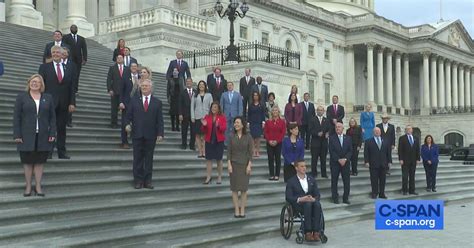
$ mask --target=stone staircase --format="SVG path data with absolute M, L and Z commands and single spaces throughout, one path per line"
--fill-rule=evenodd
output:
M 132 151 L 118 149 L 120 138 L 119 129 L 109 129 L 109 98 L 106 93 L 105 80 L 112 51 L 91 40 L 87 40 L 90 53 L 88 63 L 82 70 L 73 128 L 67 130 L 67 146 L 71 161 L 52 159 L 45 165 L 44 188 L 47 197 L 23 197 L 24 184 L 23 171 L 12 138 L 12 117 L 14 101 L 17 93 L 24 89 L 28 77 L 37 72 L 45 44 L 51 37 L 50 32 L 3 23 L 0 26 L 0 58 L 5 64 L 5 74 L 0 80 L 0 246 L 13 247 L 52 247 L 60 246 L 77 247 L 81 246 L 94 247 L 144 246 L 155 247 L 218 247 L 258 238 L 262 235 L 278 235 L 280 210 L 284 202 L 284 182 L 269 182 L 266 156 L 255 160 L 252 173 L 247 214 L 246 219 L 234 219 L 228 180 L 225 176 L 222 185 L 202 185 L 205 172 L 204 161 L 196 158 L 196 152 L 179 150 L 180 134 L 170 131 L 170 118 L 165 114 L 165 140 L 156 147 L 154 166 L 154 190 L 136 190 L 132 188 Z M 442 158 L 438 173 L 438 193 L 427 193 L 422 190 L 425 184 L 423 168 L 419 167 L 417 171 L 417 186 L 420 196 L 403 196 L 398 193 L 401 182 L 401 172 L 398 162 L 394 164 L 392 174 L 387 180 L 387 194 L 390 199 L 443 199 L 448 202 L 472 200 L 474 196 L 474 167 Z M 369 199 L 370 183 L 368 170 L 361 167 L 359 176 L 351 178 L 351 205 L 329 203 L 330 183 L 329 179 L 318 179 L 327 225 L 327 236 L 331 237 L 331 226 L 373 217 L 373 200 Z M 165 100 L 165 82 L 163 74 L 154 73 L 155 93 L 164 103 L 164 114 L 169 106 Z M 307 151 L 306 156 L 308 162 L 310 156 Z

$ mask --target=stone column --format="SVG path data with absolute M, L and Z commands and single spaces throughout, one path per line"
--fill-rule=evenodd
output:
M 42 14 L 34 9 L 33 0 L 11 0 L 8 11 L 7 10 L 6 18 L 7 22 L 19 25 L 26 26 L 34 28 L 43 29 L 43 18 Z
M 375 44 L 376 43 L 367 43 L 367 68 L 368 74 L 367 97 L 367 101 L 372 104 L 374 103 L 374 74 L 373 55 L 373 51 Z
M 5 13 L 6 13 L 4 0 L 0 0 L 0 22 L 5 22 Z
M 353 108 L 352 106 L 355 104 L 355 96 L 356 92 L 355 87 L 355 64 L 354 49 L 352 45 L 348 45 L 345 49 L 346 53 L 346 64 L 347 68 L 346 77 L 345 81 L 346 81 L 345 87 L 346 97 L 345 95 L 346 102 L 345 104 L 350 112 L 352 112 Z
M 53 0 L 41 0 L 36 2 L 36 6 L 37 10 L 41 12 L 43 17 L 43 28 L 44 30 L 53 31 L 57 29 L 53 17 L 55 16 L 54 9 L 54 5 Z
M 450 108 L 453 106 L 452 101 L 451 82 L 451 61 L 447 59 L 445 62 L 445 67 L 446 75 L 445 80 L 446 78 L 445 85 L 446 104 L 446 107 Z
M 458 107 L 458 64 L 457 62 L 453 62 L 452 67 L 452 91 L 453 95 L 452 100 L 452 106 L 454 107 Z
M 408 54 L 404 54 L 403 59 L 403 97 L 404 95 L 403 102 L 403 107 L 406 109 L 411 109 L 410 104 L 410 98 L 409 79 L 409 56 Z
M 402 106 L 402 99 L 401 94 L 402 90 L 401 79 L 401 56 L 400 52 L 396 51 L 395 54 L 395 100 L 395 105 L 397 108 L 401 108 Z
M 470 66 L 466 66 L 465 71 L 465 106 L 466 108 L 470 108 L 471 106 L 471 74 L 471 68 Z
M 130 0 L 114 0 L 114 16 L 117 16 L 129 13 L 130 11 Z
M 386 104 L 389 106 L 393 106 L 393 86 L 392 67 L 392 56 L 393 50 L 389 48 L 387 49 L 386 66 L 386 78 L 387 96 L 387 100 Z
M 465 97 L 464 92 L 465 88 L 464 87 L 464 66 L 463 64 L 459 64 L 458 70 L 459 68 L 458 77 L 458 98 L 458 106 L 461 108 L 465 107 L 464 106 Z
M 446 107 L 445 102 L 445 91 L 445 84 L 444 65 L 444 58 L 440 57 L 439 56 L 438 67 L 438 85 L 437 83 L 438 89 L 438 104 L 439 108 L 444 108 Z
M 438 109 L 437 92 L 437 55 L 433 54 L 431 58 L 431 67 L 430 65 L 431 73 L 430 83 L 431 95 L 431 107 L 436 109 L 437 107 Z
M 384 105 L 384 85 L 383 66 L 383 57 L 384 47 L 382 46 L 381 45 L 377 51 L 377 105 Z
M 422 53 L 423 57 L 423 105 L 421 105 L 425 108 L 430 108 L 430 92 L 429 87 L 430 89 L 429 80 L 429 60 L 430 52 L 425 51 L 425 52 Z
M 67 15 L 66 19 L 62 23 L 61 28 L 64 34 L 70 33 L 69 29 L 72 24 L 75 24 L 78 28 L 78 34 L 84 37 L 90 37 L 95 35 L 93 24 L 88 22 L 85 15 L 85 0 L 68 0 L 68 8 Z

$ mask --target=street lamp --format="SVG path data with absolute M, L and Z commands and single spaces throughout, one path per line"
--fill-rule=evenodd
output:
M 238 0 L 230 0 L 226 10 L 224 12 L 224 7 L 220 0 L 217 0 L 214 8 L 220 18 L 227 16 L 230 22 L 230 43 L 227 48 L 227 56 L 225 60 L 227 62 L 239 62 L 240 59 L 237 54 L 237 48 L 234 44 L 234 22 L 237 17 L 244 18 L 249 9 L 249 7 L 245 0 L 240 7 L 241 12 L 237 11 L 240 4 Z

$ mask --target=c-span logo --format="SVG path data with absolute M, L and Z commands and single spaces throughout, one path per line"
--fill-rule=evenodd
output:
M 375 207 L 375 226 L 376 230 L 442 230 L 444 227 L 444 201 L 440 200 L 377 200 Z

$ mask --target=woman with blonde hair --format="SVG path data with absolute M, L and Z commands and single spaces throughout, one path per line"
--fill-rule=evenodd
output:
M 28 79 L 26 91 L 18 94 L 15 105 L 13 120 L 13 134 L 15 143 L 20 154 L 20 158 L 23 165 L 26 184 L 24 193 L 24 197 L 29 197 L 32 193 L 32 175 L 35 174 L 35 186 L 34 191 L 37 196 L 45 196 L 41 187 L 41 183 L 43 172 L 43 166 L 46 162 L 56 136 L 56 115 L 54 101 L 51 95 L 44 93 L 45 87 L 42 76 L 38 74 L 34 74 Z
M 375 127 L 375 116 L 373 112 L 371 112 L 372 108 L 372 106 L 369 102 L 365 107 L 365 111 L 360 113 L 360 125 L 362 129 L 363 139 L 364 141 L 373 137 L 373 130 Z

